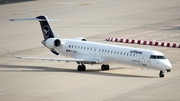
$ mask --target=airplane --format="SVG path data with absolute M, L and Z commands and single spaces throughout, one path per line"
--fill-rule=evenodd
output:
M 85 63 L 86 64 L 101 64 L 101 70 L 109 70 L 110 68 L 109 64 L 114 63 L 124 64 L 141 67 L 142 68 L 146 68 L 151 69 L 160 70 L 159 75 L 159 77 L 164 77 L 164 73 L 166 72 L 170 72 L 172 67 L 172 66 L 170 62 L 164 55 L 164 54 L 158 51 L 154 50 L 137 48 L 124 46 L 107 44 L 95 42 L 88 41 L 86 38 L 82 37 L 78 37 L 73 39 L 63 38 L 60 37 L 54 33 L 50 25 L 49 21 L 54 19 L 51 19 L 46 16 L 38 16 L 35 18 L 27 18 L 13 19 L 9 19 L 10 21 L 23 20 L 35 20 L 39 21 L 42 31 L 44 39 L 41 42 L 44 46 L 48 48 L 53 54 L 58 55 L 60 54 L 70 58 L 53 58 L 33 57 L 26 57 L 16 56 L 9 51 L 7 50 L 10 54 L 19 59 L 34 59 L 41 60 L 60 61 L 71 62 L 75 62 L 78 64 L 77 69 L 79 71 L 85 71 L 86 69 Z

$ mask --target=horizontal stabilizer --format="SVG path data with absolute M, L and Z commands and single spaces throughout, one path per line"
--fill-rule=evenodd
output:
M 55 34 L 54 34 L 49 22 L 49 21 L 53 21 L 58 20 L 60 19 L 50 18 L 46 17 L 48 16 L 38 16 L 34 18 L 21 18 L 13 19 L 15 18 L 11 19 L 8 20 L 12 21 L 18 21 L 27 20 L 31 21 L 34 20 L 39 21 L 42 31 L 45 41 L 46 40 L 50 38 L 52 38 L 59 37 Z
M 44 21 L 48 21 L 46 20 L 51 21 L 58 21 L 60 19 L 52 18 L 45 19 L 33 18 L 21 18 L 15 19 L 13 18 L 8 20 L 13 21 L 18 21 L 27 20 L 31 20 Z

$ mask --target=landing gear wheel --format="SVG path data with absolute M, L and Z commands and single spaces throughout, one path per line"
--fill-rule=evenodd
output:
M 105 71 L 103 70 L 109 70 L 109 65 L 104 65 L 104 63 L 101 67 L 101 70 Z
M 86 66 L 83 64 L 82 65 L 82 71 L 85 71 L 86 70 Z
M 105 69 L 105 65 L 102 65 L 101 68 L 102 71 L 106 70 Z
M 161 70 L 159 74 L 159 77 L 163 78 L 164 76 L 164 72 Z
M 108 66 L 110 65 L 106 65 L 106 70 L 109 70 L 110 67 Z
M 85 71 L 86 69 L 86 67 L 83 63 L 82 65 L 78 65 L 77 70 L 80 71 Z
M 78 65 L 77 69 L 78 71 L 82 71 L 82 66 L 80 65 Z

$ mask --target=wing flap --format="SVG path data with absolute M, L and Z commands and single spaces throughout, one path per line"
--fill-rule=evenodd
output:
M 36 57 L 22 57 L 19 56 L 15 58 L 22 59 L 29 59 L 40 60 L 44 60 L 55 61 L 59 61 L 72 62 L 82 62 L 85 63 L 83 62 L 88 63 L 98 63 L 98 61 L 96 60 L 89 60 L 83 59 L 69 58 L 50 58 Z

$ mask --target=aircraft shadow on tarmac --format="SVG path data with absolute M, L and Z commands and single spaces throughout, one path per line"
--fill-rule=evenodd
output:
M 174 27 L 172 27 L 165 29 L 162 30 L 180 30 L 180 27 L 178 26 Z
M 24 2 L 35 1 L 37 0 L 0 0 L 0 5 L 6 4 L 19 3 Z
M 92 70 L 80 71 L 78 71 L 74 69 L 57 68 L 50 67 L 40 66 L 29 66 L 13 65 L 0 65 L 0 68 L 6 68 L 9 70 L 0 70 L 0 72 L 61 72 L 76 73 L 80 73 L 85 74 L 96 75 L 107 76 L 122 77 L 128 77 L 143 78 L 155 78 L 157 77 L 147 76 L 136 75 L 126 74 L 121 74 L 113 73 L 103 72 L 99 72 L 102 70 L 93 69 L 95 70 L 90 69 Z M 9 69 L 12 68 L 12 70 Z M 123 68 L 118 68 L 121 69 Z M 118 69 L 117 67 L 116 69 Z M 20 70 L 21 69 L 23 70 Z

